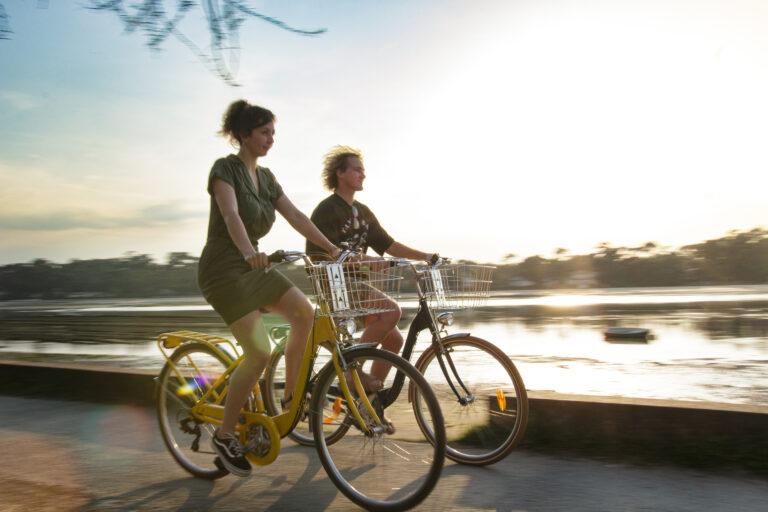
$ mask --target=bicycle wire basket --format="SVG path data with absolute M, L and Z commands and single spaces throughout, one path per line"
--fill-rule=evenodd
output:
M 306 268 L 311 281 L 316 301 L 320 306 L 320 315 L 341 318 L 348 318 L 375 314 L 395 310 L 398 305 L 393 301 L 399 297 L 401 282 L 403 278 L 398 268 L 392 265 L 386 260 L 370 260 L 347 261 L 343 263 L 327 262 L 320 262 Z
M 432 309 L 448 309 L 453 310 L 470 309 L 484 305 L 490 295 L 490 288 L 492 281 L 493 266 L 460 263 L 458 264 L 447 264 L 436 267 L 429 267 L 422 269 L 419 273 L 418 282 L 429 304 Z

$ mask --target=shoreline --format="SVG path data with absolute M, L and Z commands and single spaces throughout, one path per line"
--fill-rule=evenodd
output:
M 559 295 L 620 296 L 631 294 L 644 295 L 667 295 L 701 293 L 716 295 L 721 294 L 765 294 L 768 298 L 768 284 L 709 284 L 670 286 L 587 287 L 553 288 L 511 288 L 490 290 L 490 298 L 517 298 L 521 299 L 540 298 Z M 28 298 L 6 299 L 0 296 L 0 310 L 22 308 L 26 306 L 44 306 L 59 303 L 63 304 L 77 302 L 82 304 L 112 302 L 140 303 L 151 304 L 187 303 L 208 305 L 201 294 L 191 295 L 124 296 L 102 295 L 77 296 L 54 298 Z M 415 297 L 415 292 L 402 292 L 402 296 L 406 298 Z

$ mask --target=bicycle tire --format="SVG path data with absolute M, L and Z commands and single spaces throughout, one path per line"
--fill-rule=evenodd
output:
M 389 388 L 370 394 L 369 398 L 380 416 L 385 419 L 387 428 L 367 436 L 349 413 L 344 421 L 352 424 L 345 437 L 335 444 L 329 444 L 323 434 L 326 427 L 322 407 L 328 401 L 327 394 L 333 390 L 339 378 L 332 363 L 327 364 L 319 374 L 312 396 L 310 415 L 317 452 L 326 471 L 337 488 L 352 501 L 365 509 L 379 511 L 397 511 L 412 508 L 424 500 L 436 485 L 443 467 L 445 452 L 445 436 L 443 418 L 437 399 L 421 373 L 402 357 L 387 351 L 371 347 L 353 347 L 343 353 L 347 367 L 364 371 L 375 359 L 392 365 L 388 380 L 399 372 L 403 374 L 414 395 L 423 403 L 422 415 L 429 415 L 431 439 L 423 436 L 405 392 L 391 403 L 388 396 Z M 366 421 L 372 420 L 361 405 L 361 411 Z M 383 417 L 383 403 L 389 403 L 386 412 L 389 417 Z
M 192 342 L 182 345 L 173 352 L 159 374 L 156 390 L 156 405 L 160 430 L 164 442 L 173 457 L 180 466 L 197 478 L 212 480 L 226 476 L 229 472 L 216 459 L 216 455 L 210 448 L 210 437 L 213 433 L 215 426 L 195 421 L 189 412 L 192 404 L 188 398 L 189 391 L 194 393 L 198 383 L 210 378 L 213 372 L 226 370 L 232 363 L 231 357 L 223 357 L 205 344 Z M 183 373 L 186 382 L 183 386 L 176 377 L 172 364 Z M 184 357 L 189 361 L 195 361 L 196 368 L 182 364 Z M 211 374 L 199 375 L 197 370 L 202 368 L 211 369 Z M 211 452 L 200 451 L 200 447 Z
M 270 416 L 276 416 L 282 412 L 282 408 L 277 405 L 282 394 L 282 390 L 277 384 L 279 371 L 284 355 L 284 344 L 280 344 L 273 351 L 264 374 L 263 385 L 263 394 L 265 409 Z M 287 437 L 299 444 L 305 446 L 314 446 L 314 438 L 307 414 L 305 418 L 300 418 Z M 348 430 L 350 424 L 342 422 L 337 430 L 327 433 L 326 442 L 331 444 L 339 440 Z M 308 383 L 306 393 L 310 395 L 318 372 L 313 371 Z M 328 402 L 326 409 L 333 406 Z M 309 403 L 304 406 L 308 409 Z
M 481 466 L 493 464 L 505 458 L 517 445 L 523 437 L 528 422 L 528 399 L 524 383 L 513 362 L 495 345 L 485 340 L 470 336 L 447 338 L 441 341 L 443 351 L 448 353 L 461 380 L 469 389 L 471 398 L 463 404 L 447 383 L 433 345 L 424 351 L 415 366 L 425 377 L 435 392 L 446 420 L 447 449 L 446 456 L 453 461 L 469 465 Z M 427 422 L 418 421 L 425 435 L 432 436 Z M 446 369 L 457 389 L 461 389 L 446 361 Z M 419 405 L 414 401 L 414 409 Z M 417 420 L 420 415 L 417 409 Z

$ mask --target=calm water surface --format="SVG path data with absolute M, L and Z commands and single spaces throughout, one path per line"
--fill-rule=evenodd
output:
M 768 287 L 761 286 L 634 289 L 613 289 L 566 292 L 513 292 L 495 295 L 484 308 L 458 314 L 451 332 L 469 332 L 499 345 L 516 363 L 529 389 L 583 394 L 713 401 L 768 406 Z M 118 366 L 159 369 L 163 362 L 153 338 L 163 331 L 187 329 L 225 336 L 230 334 L 213 311 L 199 298 L 166 299 L 35 301 L 0 302 L 0 359 L 94 362 Z M 603 330 L 613 326 L 650 328 L 655 336 L 646 343 L 610 343 L 604 340 Z M 414 313 L 406 299 L 402 329 L 407 331 L 407 322 Z M 423 333 L 417 345 L 417 354 L 428 344 L 428 337 Z

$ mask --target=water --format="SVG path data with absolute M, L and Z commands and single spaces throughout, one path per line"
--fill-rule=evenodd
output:
M 582 290 L 567 293 L 533 292 L 501 293 L 491 298 L 485 308 L 459 313 L 450 332 L 468 332 L 498 344 L 516 363 L 529 389 L 593 395 L 699 400 L 768 406 L 768 286 Z M 0 303 L 0 359 L 82 362 L 138 368 L 158 369 L 164 362 L 153 340 L 157 333 L 184 328 L 228 337 L 228 329 L 199 297 L 174 299 L 122 300 L 21 301 Z M 650 328 L 655 336 L 646 343 L 611 343 L 604 340 L 603 330 L 613 326 Z M 405 299 L 403 331 L 413 313 Z M 429 341 L 423 333 L 417 345 L 416 357 Z

